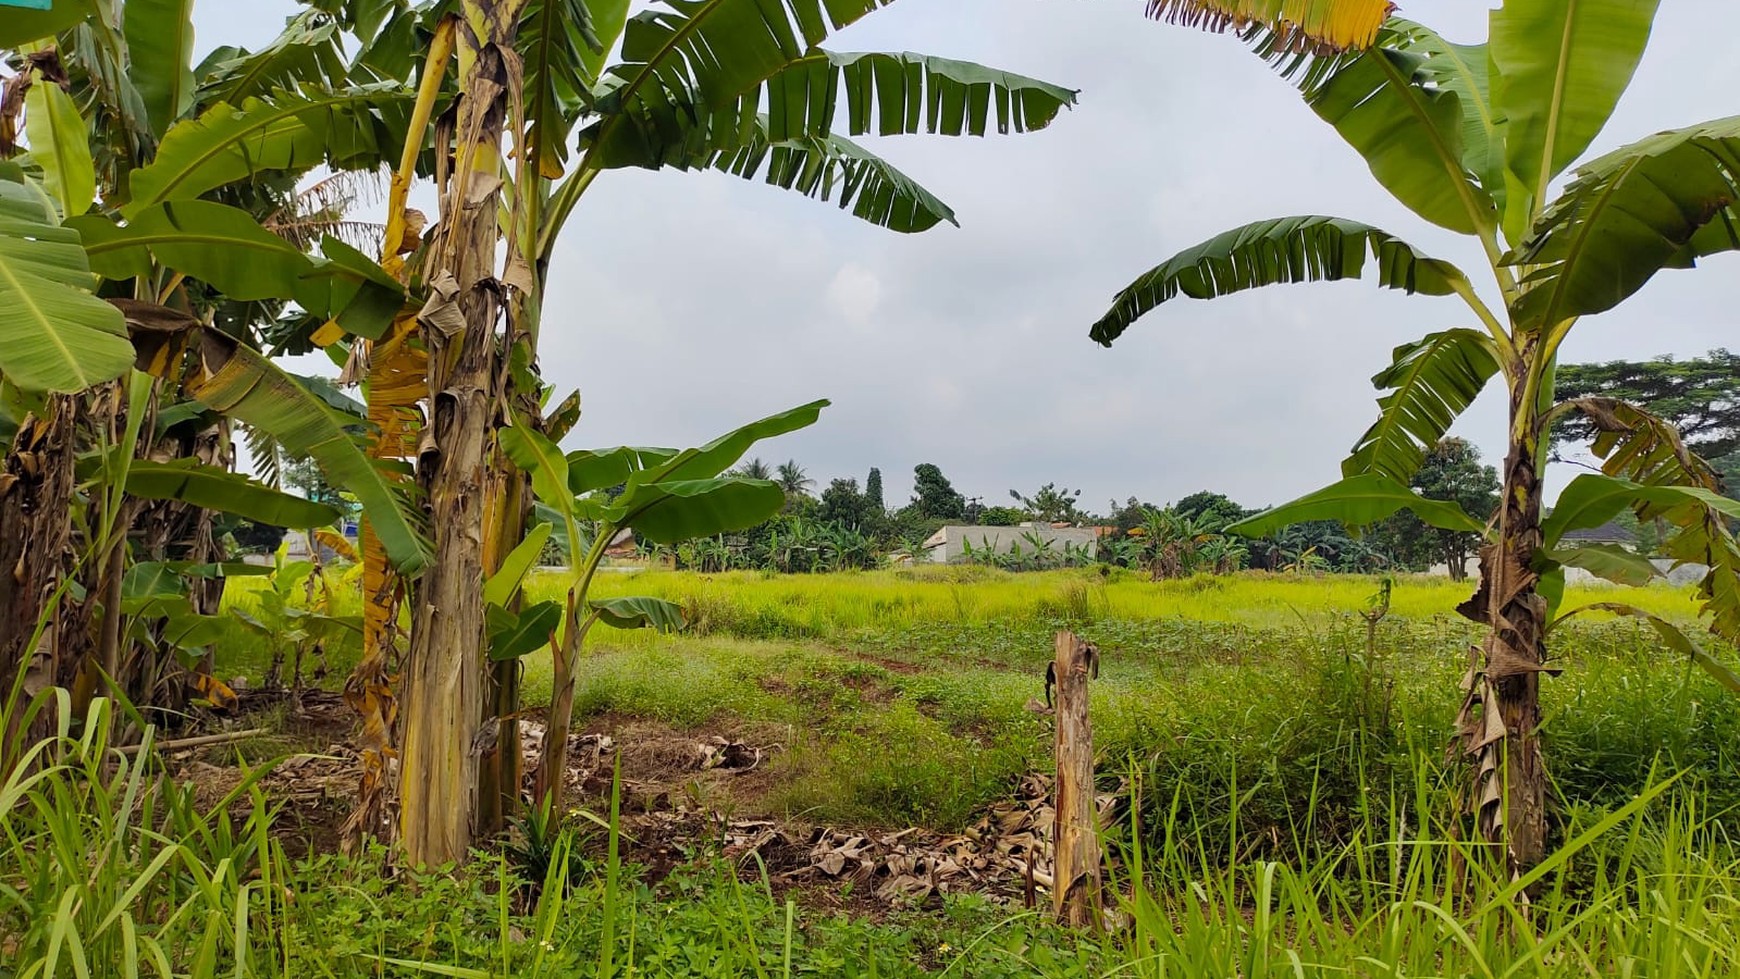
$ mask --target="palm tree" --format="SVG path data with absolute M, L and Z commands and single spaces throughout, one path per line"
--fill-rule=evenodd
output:
M 779 484 L 790 501 L 808 495 L 815 482 L 795 460 L 790 460 L 778 466 L 775 481 Z
M 127 564 L 138 558 L 188 557 L 195 566 L 220 559 L 210 510 L 267 506 L 287 513 L 288 499 L 229 472 L 231 418 L 274 434 L 285 447 L 367 464 L 312 392 L 230 337 L 247 336 L 253 343 L 287 303 L 295 300 L 312 316 L 367 328 L 348 300 L 397 305 L 403 290 L 376 283 L 351 291 L 376 269 L 333 260 L 343 245 L 312 258 L 305 241 L 279 235 L 268 218 L 294 199 L 295 179 L 323 163 L 337 170 L 371 165 L 389 87 L 357 88 L 335 26 L 316 37 L 309 25 L 328 16 L 312 11 L 291 21 L 277 40 L 261 51 L 192 61 L 185 9 L 173 15 L 142 3 L 129 21 L 123 3 L 103 1 L 5 17 L 0 48 L 28 51 L 24 72 L 10 80 L 7 112 L 26 111 L 25 133 L 46 194 L 27 194 L 22 174 L 0 180 L 8 216 L 7 243 L 34 252 L 0 288 L 0 303 L 27 312 L 14 320 L 0 354 L 0 374 L 31 410 L 22 427 L 64 456 L 41 458 L 51 474 L 83 447 L 75 430 L 104 431 L 130 459 L 105 463 L 73 545 L 95 556 L 81 567 L 79 597 L 64 597 L 50 644 L 54 681 L 63 684 L 98 667 L 145 700 L 155 699 L 173 666 L 156 628 L 145 642 L 130 638 L 119 594 Z M 42 562 L 28 589 L 65 578 L 73 498 L 24 500 L 45 522 L 9 538 L 32 541 Z M 162 601 L 155 610 L 210 621 L 222 581 L 189 581 L 188 602 Z M 0 617 L 33 627 L 37 617 L 0 590 L 0 605 L 23 613 Z M 0 625 L 0 673 L 13 658 L 10 625 Z M 162 458 L 174 458 L 186 476 L 177 487 L 163 480 Z M 11 528 L 12 493 L 0 492 L 0 522 Z M 94 274 L 110 281 L 105 303 L 90 293 Z M 305 425 L 294 438 L 281 435 L 292 415 Z M 52 477 L 34 490 L 70 491 Z M 95 626 L 82 618 L 99 602 L 103 610 Z M 147 413 L 159 418 L 161 431 L 138 424 Z
M 1310 107 L 1360 152 L 1383 187 L 1418 216 L 1476 242 L 1500 305 L 1489 305 L 1460 267 L 1426 255 L 1385 231 L 1343 218 L 1304 216 L 1257 222 L 1222 234 L 1176 255 L 1135 281 L 1091 330 L 1092 338 L 1108 346 L 1142 315 L 1180 295 L 1205 299 L 1271 284 L 1356 278 L 1372 267 L 1382 287 L 1462 299 L 1482 329 L 1452 328 L 1396 349 L 1394 364 L 1376 376 L 1382 414 L 1343 464 L 1343 482 L 1234 526 L 1259 536 L 1299 521 L 1335 519 L 1354 525 L 1372 524 L 1405 507 L 1434 527 L 1484 534 L 1479 591 L 1460 611 L 1489 629 L 1471 673 L 1460 723 L 1481 831 L 1504 848 L 1512 873 L 1524 873 L 1542 859 L 1546 837 L 1546 773 L 1539 743 L 1541 676 L 1550 672 L 1545 640 L 1558 621 L 1566 565 L 1625 580 L 1649 579 L 1654 571 L 1635 556 L 1560 546 L 1566 531 L 1603 523 L 1628 506 L 1645 518 L 1664 517 L 1680 529 L 1666 548 L 1675 559 L 1712 568 L 1700 586 L 1715 632 L 1740 637 L 1740 552 L 1727 522 L 1740 508 L 1718 496 L 1711 467 L 1688 452 L 1671 426 L 1630 405 L 1595 397 L 1554 404 L 1554 369 L 1561 344 L 1580 319 L 1617 306 L 1662 269 L 1691 267 L 1698 258 L 1740 246 L 1740 116 L 1662 132 L 1582 164 L 1557 200 L 1552 182 L 1587 150 L 1609 117 L 1643 53 L 1657 4 L 1652 0 L 1508 0 L 1493 15 L 1488 43 L 1456 46 L 1422 25 L 1391 18 L 1367 52 L 1287 62 Z M 1415 495 L 1408 482 L 1454 421 L 1493 377 L 1502 377 L 1510 412 L 1501 508 L 1488 528 L 1452 504 Z M 1543 471 L 1553 420 L 1571 411 L 1586 414 L 1597 428 L 1604 472 L 1575 477 L 1543 520 Z M 1644 616 L 1680 650 L 1696 648 L 1669 623 Z
M 771 480 L 773 476 L 773 470 L 766 462 L 757 457 L 745 461 L 733 469 L 730 474 L 742 478 L 762 480 Z

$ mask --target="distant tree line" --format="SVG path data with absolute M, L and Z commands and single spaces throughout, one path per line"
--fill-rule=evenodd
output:
M 1422 572 L 1439 565 L 1460 580 L 1478 555 L 1479 535 L 1431 528 L 1406 509 L 1372 527 L 1351 529 L 1331 520 L 1299 523 L 1271 536 L 1252 539 L 1228 533 L 1230 525 L 1260 512 L 1212 490 L 1198 491 L 1165 506 L 1130 498 L 1098 515 L 1081 507 L 1082 492 L 1051 481 L 1031 492 L 1009 489 L 1007 503 L 992 506 L 962 494 L 933 462 L 915 466 L 911 499 L 896 508 L 886 505 L 881 469 L 871 468 L 864 480 L 837 477 L 821 488 L 795 459 L 776 465 L 750 458 L 732 474 L 776 482 L 786 494 L 786 505 L 778 517 L 745 532 L 691 542 L 674 551 L 656 549 L 658 556 L 697 570 L 762 569 L 793 574 L 874 567 L 894 557 L 926 554 L 925 542 L 948 523 L 1007 528 L 1030 523 L 1103 528 L 1091 560 L 1082 548 L 1059 548 L 1037 532 L 1017 536 L 1004 550 L 970 549 L 964 560 L 1021 571 L 1097 563 L 1135 569 L 1157 579 L 1248 569 L 1318 573 Z M 1559 398 L 1610 397 L 1638 404 L 1680 426 L 1688 448 L 1709 460 L 1732 492 L 1740 488 L 1740 356 L 1718 349 L 1701 358 L 1562 365 L 1557 376 Z M 1487 520 L 1499 505 L 1499 474 L 1468 441 L 1450 436 L 1432 448 L 1411 481 L 1413 490 L 1430 499 L 1453 501 L 1470 515 Z M 1555 458 L 1561 458 L 1596 434 L 1583 416 L 1569 416 L 1555 431 Z M 1651 553 L 1660 535 L 1625 515 L 1620 518 L 1641 553 Z

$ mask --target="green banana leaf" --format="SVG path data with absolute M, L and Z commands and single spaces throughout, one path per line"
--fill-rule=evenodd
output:
M 1660 133 L 1607 154 L 1579 168 L 1576 178 L 1541 216 L 1527 238 L 1505 261 L 1530 268 L 1510 312 L 1521 330 L 1539 330 L 1575 317 L 1607 311 L 1629 298 L 1663 268 L 1689 268 L 1705 256 L 1740 248 L 1740 115 Z
M 130 465 L 127 480 L 127 494 L 144 499 L 179 501 L 274 526 L 297 529 L 331 525 L 343 514 L 336 508 L 277 490 L 225 469 L 203 465 L 191 458 L 166 462 L 136 461 Z
M 483 596 L 487 603 L 506 608 L 520 589 L 526 576 L 534 566 L 553 530 L 552 524 L 544 523 L 533 527 L 502 563 L 501 567 L 484 583 Z
M 24 390 L 74 393 L 114 379 L 131 368 L 135 356 L 121 311 L 91 294 L 96 284 L 78 231 L 55 224 L 48 199 L 0 173 L 0 307 L 9 311 L 6 326 L 0 330 L 0 374 Z
M 1210 299 L 1268 285 L 1331 281 L 1363 277 L 1369 260 L 1376 266 L 1378 285 L 1412 294 L 1450 295 L 1467 277 L 1452 264 L 1427 257 L 1408 244 L 1375 227 L 1343 218 L 1308 215 L 1265 220 L 1231 229 L 1179 253 L 1137 279 L 1117 296 L 1111 309 L 1090 329 L 1091 338 L 1107 347 L 1140 317 L 1181 294 L 1191 299 Z
M 1230 525 L 1227 532 L 1250 537 L 1268 536 L 1294 524 L 1320 520 L 1335 520 L 1351 527 L 1367 526 L 1380 522 L 1400 510 L 1407 509 L 1429 525 L 1443 529 L 1482 534 L 1486 528 L 1453 502 L 1427 499 L 1404 484 L 1374 472 L 1346 478 L 1321 490 Z
M 78 24 L 86 16 L 85 4 L 61 0 L 41 9 L 8 9 L 0 21 L 0 48 L 15 48 L 28 42 L 52 37 Z
M 690 480 L 663 480 L 632 487 L 616 505 L 606 507 L 604 513 L 609 526 L 632 528 L 638 536 L 655 543 L 668 544 L 756 526 L 778 513 L 784 507 L 785 495 L 778 485 L 769 481 L 730 478 Z
M 57 203 L 64 218 L 78 216 L 90 208 L 96 192 L 95 166 L 90 149 L 90 129 L 72 97 L 55 82 L 39 78 L 25 94 L 26 131 L 31 157 L 43 169 L 44 189 Z
M 290 454 L 311 456 L 333 484 L 355 495 L 396 569 L 412 577 L 429 563 L 429 548 L 415 509 L 398 482 L 386 477 L 348 431 L 356 420 L 340 415 L 263 356 L 210 329 L 202 337 L 202 355 L 209 376 L 194 385 L 191 395 L 214 409 L 274 434 Z
M 1487 190 L 1469 178 L 1464 159 L 1462 96 L 1453 88 L 1440 86 L 1426 54 L 1410 50 L 1411 40 L 1396 43 L 1395 35 L 1386 34 L 1379 45 L 1342 64 L 1305 92 L 1307 103 L 1363 157 L 1374 176 L 1393 197 L 1426 220 L 1465 235 L 1498 225 L 1497 207 Z
M 94 214 L 71 223 L 82 233 L 94 270 L 112 280 L 150 275 L 153 256 L 164 266 L 209 284 L 234 301 L 288 299 L 294 295 L 302 277 L 314 268 L 309 258 L 291 242 L 265 229 L 245 210 L 210 201 L 190 200 L 164 203 L 135 214 L 124 227 Z
M 686 622 L 680 606 L 666 600 L 649 597 L 625 597 L 609 599 L 592 600 L 587 603 L 605 624 L 615 628 L 628 630 L 650 628 L 662 633 L 673 633 L 685 628 Z
M 164 135 L 152 163 L 130 173 L 130 200 L 120 210 L 129 219 L 163 202 L 195 199 L 214 189 L 268 171 L 302 172 L 323 164 L 343 168 L 396 157 L 397 137 L 374 110 L 411 99 L 411 92 L 398 82 L 383 82 L 311 94 L 279 92 L 267 99 L 247 97 L 240 107 L 220 102 L 196 117 L 176 123 Z
M 1496 347 L 1488 334 L 1470 329 L 1451 329 L 1395 348 L 1393 365 L 1371 378 L 1375 387 L 1391 392 L 1379 399 L 1381 417 L 1361 438 L 1342 467 L 1346 477 L 1372 471 L 1403 483 L 1410 481 L 1430 452 L 1500 369 Z
M 1564 566 L 1580 568 L 1606 580 L 1625 585 L 1638 586 L 1646 585 L 1660 574 L 1647 558 L 1618 546 L 1603 544 L 1582 544 L 1573 546 L 1542 551 L 1543 558 Z
M 1620 97 L 1630 83 L 1648 40 L 1660 0 L 1508 0 L 1491 15 L 1489 44 L 1495 76 L 1493 97 L 1497 116 L 1506 120 L 1505 162 L 1519 193 L 1506 218 L 1507 229 L 1514 229 L 1531 202 L 1544 201 L 1548 184 L 1590 146 L 1610 117 Z
M 548 601 L 534 604 L 516 614 L 496 605 L 486 606 L 486 630 L 488 634 L 489 657 L 493 662 L 520 658 L 550 645 L 563 616 L 563 607 L 559 602 Z
M 143 102 L 153 131 L 162 134 L 189 109 L 193 102 L 195 81 L 191 63 L 194 39 L 193 12 L 194 0 L 128 0 L 123 21 L 130 75 Z

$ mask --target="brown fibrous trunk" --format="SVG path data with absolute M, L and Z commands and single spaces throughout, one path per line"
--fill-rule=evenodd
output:
M 494 275 L 500 185 L 500 146 L 517 59 L 511 51 L 514 23 L 499 11 L 486 25 L 460 22 L 460 62 L 465 68 L 455 122 L 457 167 L 443 189 L 442 220 L 429 247 L 432 297 L 419 320 L 429 355 L 430 415 L 418 461 L 432 520 L 434 559 L 416 588 L 402 710 L 400 842 L 411 866 L 431 866 L 464 860 L 474 837 L 479 761 L 500 728 L 484 721 L 486 632 L 482 594 L 486 496 L 499 410 L 501 284 Z
M 7 719 L 0 733 L 0 781 L 24 747 L 23 740 L 42 733 L 21 728 L 26 703 L 57 680 L 54 632 L 44 621 L 50 602 L 71 568 L 71 507 L 76 484 L 74 472 L 78 402 L 76 396 L 51 396 L 43 416 L 27 415 L 0 465 L 0 685 L 0 705 L 16 687 L 22 692 L 19 701 L 0 711 Z
M 1056 683 L 1055 738 L 1054 910 L 1060 922 L 1076 928 L 1101 927 L 1103 885 L 1098 830 L 1092 726 L 1089 714 L 1089 678 L 1098 672 L 1097 648 L 1078 639 L 1072 632 L 1060 631 L 1055 636 L 1055 659 L 1051 669 Z
M 1484 643 L 1473 651 L 1464 685 L 1466 696 L 1458 722 L 1458 741 L 1472 768 L 1471 805 L 1482 838 L 1504 849 L 1507 868 L 1514 878 L 1537 865 L 1546 854 L 1548 783 L 1539 737 L 1541 674 L 1548 672 L 1544 635 L 1547 623 L 1547 599 L 1537 591 L 1539 577 L 1532 564 L 1542 544 L 1542 490 L 1539 466 L 1539 412 L 1520 390 L 1512 390 L 1512 439 L 1505 463 L 1497 542 L 1481 548 L 1481 580 L 1477 594 L 1458 609 L 1465 615 L 1490 627 Z M 1526 376 L 1520 365 L 1514 376 Z

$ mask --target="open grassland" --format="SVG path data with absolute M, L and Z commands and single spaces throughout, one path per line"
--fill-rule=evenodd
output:
M 1155 583 L 1127 573 L 1063 572 L 1017 575 L 977 568 L 925 567 L 909 570 L 820 576 L 708 575 L 654 571 L 605 575 L 595 589 L 607 595 L 652 594 L 682 604 L 691 627 L 676 636 L 597 629 L 578 672 L 576 724 L 607 731 L 638 719 L 700 734 L 751 726 L 778 733 L 772 789 L 752 802 L 775 815 L 853 824 L 961 826 L 1023 773 L 1048 767 L 1050 722 L 1027 707 L 1041 695 L 1055 628 L 1071 627 L 1101 647 L 1102 676 L 1092 689 L 1097 744 L 1109 771 L 1135 766 L 1150 780 L 1150 798 L 1177 798 L 1192 825 L 1230 821 L 1229 793 L 1242 796 L 1241 823 L 1252 841 L 1289 839 L 1307 822 L 1327 841 L 1365 809 L 1383 811 L 1423 768 L 1450 785 L 1441 763 L 1476 627 L 1452 612 L 1471 586 L 1426 577 L 1396 581 L 1388 615 L 1371 628 L 1361 614 L 1380 587 L 1378 578 L 1247 575 Z M 1590 614 L 1556 632 L 1551 648 L 1564 672 L 1547 685 L 1549 748 L 1560 793 L 1569 806 L 1612 804 L 1639 790 L 1653 760 L 1705 786 L 1721 812 L 1740 803 L 1740 703 L 1634 623 Z M 1689 589 L 1571 588 L 1565 606 L 1616 600 L 1688 622 L 1697 613 Z M 528 702 L 549 703 L 548 656 L 533 655 L 525 667 Z M 548 571 L 531 582 L 533 598 L 554 598 L 564 582 Z M 328 649 L 334 677 L 343 675 L 355 651 Z M 225 659 L 230 671 L 260 670 L 258 657 Z
M 1172 619 L 1284 628 L 1342 617 L 1365 607 L 1378 587 L 1378 577 L 1348 575 L 1295 576 L 1256 572 L 1156 582 L 1121 568 L 1104 575 L 1090 569 L 1016 574 L 972 566 L 920 566 L 908 569 L 814 575 L 781 575 L 757 572 L 711 574 L 618 568 L 599 575 L 592 585 L 593 598 L 651 595 L 683 604 L 695 633 L 723 633 L 744 638 L 836 638 L 855 630 L 923 627 L 938 624 L 987 624 L 1088 614 L 1098 619 L 1137 621 Z M 1569 587 L 1564 603 L 1567 609 L 1595 602 L 1622 602 L 1671 619 L 1690 620 L 1697 612 L 1691 588 L 1595 586 Z M 1470 596 L 1473 585 L 1425 575 L 1395 578 L 1390 614 L 1413 621 L 1454 614 L 1455 606 Z M 566 592 L 570 578 L 560 570 L 535 571 L 527 588 L 530 600 L 556 600 Z M 246 609 L 254 603 L 250 593 L 264 585 L 259 579 L 240 578 L 229 581 L 228 603 Z M 361 605 L 353 582 L 346 588 L 334 571 L 334 612 L 355 614 Z M 635 642 L 620 635 L 607 638 L 607 646 Z
M 1017 574 L 970 566 L 920 566 L 909 569 L 822 575 L 776 575 L 745 571 L 711 575 L 649 571 L 600 575 L 592 589 L 596 598 L 643 593 L 675 601 L 691 611 L 699 632 L 719 631 L 750 638 L 834 638 L 855 630 L 923 627 L 943 623 L 980 625 L 1071 616 L 1137 622 L 1172 619 L 1279 628 L 1319 622 L 1363 609 L 1378 587 L 1378 578 L 1347 575 L 1299 576 L 1253 572 L 1158 582 L 1120 568 L 1103 576 L 1093 569 Z M 1407 576 L 1397 579 L 1391 602 L 1392 615 L 1413 620 L 1452 615 L 1457 604 L 1469 598 L 1473 585 L 1436 577 Z M 1589 586 L 1568 589 L 1566 609 L 1594 602 L 1623 602 L 1669 618 L 1688 619 L 1697 613 L 1690 588 Z M 529 588 L 534 599 L 556 598 L 566 589 L 566 579 L 560 572 L 541 572 Z
M 593 844 L 569 884 L 520 889 L 524 866 L 486 861 L 457 879 L 430 879 L 409 890 L 381 880 L 373 864 L 334 859 L 276 868 L 297 900 L 257 908 L 259 963 L 292 975 L 430 974 L 393 958 L 440 964 L 446 975 L 1454 976 L 1740 975 L 1740 772 L 1740 702 L 1633 622 L 1592 615 L 1566 624 L 1550 641 L 1561 674 L 1546 684 L 1547 747 L 1558 800 L 1555 859 L 1534 883 L 1535 908 L 1526 919 L 1456 817 L 1460 775 L 1444 754 L 1475 627 L 1452 612 L 1470 587 L 1427 578 L 1397 581 L 1387 615 L 1373 627 L 1361 614 L 1380 585 L 1374 578 L 1245 575 L 1156 583 L 1132 575 L 1077 572 L 1014 575 L 978 569 L 921 568 L 816 577 L 611 572 L 597 586 L 604 595 L 653 594 L 681 603 L 692 625 L 679 636 L 599 631 L 580 670 L 575 729 L 630 736 L 647 729 L 753 737 L 774 750 L 750 793 L 725 791 L 699 801 L 732 814 L 839 826 L 960 828 L 1050 760 L 1049 720 L 1033 711 L 1056 628 L 1070 627 L 1100 645 L 1103 671 L 1091 690 L 1104 788 L 1123 794 L 1110 838 L 1119 850 L 1127 930 L 1106 938 L 1059 933 L 1038 918 L 969 898 L 867 921 L 793 904 L 720 864 L 706 845 L 669 878 L 608 872 Z M 1619 600 L 1688 623 L 1697 611 L 1687 590 L 1572 588 L 1565 606 Z M 548 659 L 527 659 L 530 701 L 549 702 Z M 229 673 L 259 670 L 258 654 L 231 647 L 222 662 Z M 547 571 L 531 583 L 534 599 L 560 595 L 563 578 Z M 335 680 L 355 655 L 342 644 L 328 650 Z M 585 802 L 604 816 L 608 799 Z

